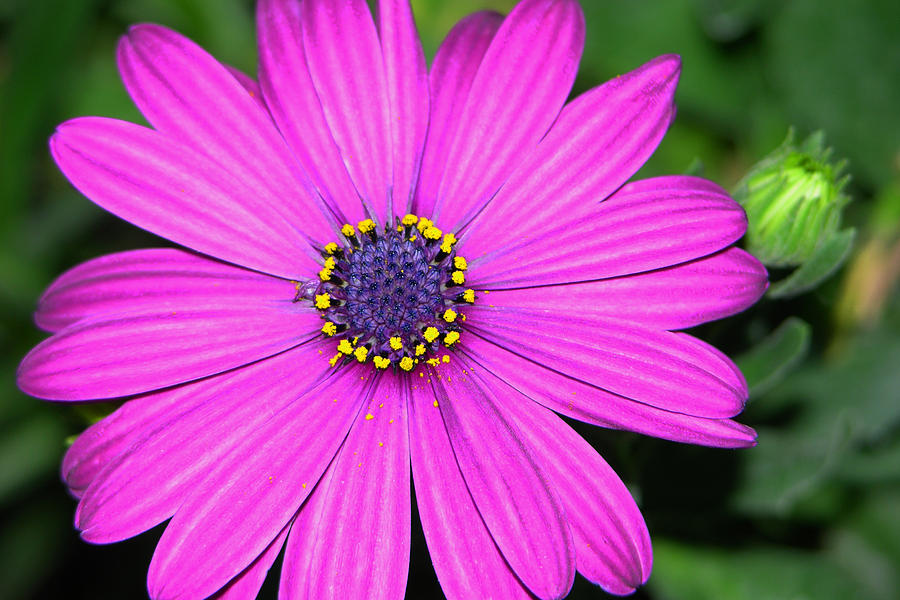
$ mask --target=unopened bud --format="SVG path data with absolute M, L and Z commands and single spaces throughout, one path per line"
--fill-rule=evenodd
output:
M 782 145 L 752 168 L 739 185 L 735 197 L 745 208 L 749 221 L 746 239 L 747 249 L 768 266 L 783 267 L 799 265 L 808 260 L 820 244 L 830 239 L 839 228 L 842 209 L 850 199 L 842 191 L 850 177 L 841 174 L 846 163 L 829 161 L 831 150 L 824 147 L 824 136 L 822 132 L 814 133 L 799 145 L 795 145 L 792 130 Z

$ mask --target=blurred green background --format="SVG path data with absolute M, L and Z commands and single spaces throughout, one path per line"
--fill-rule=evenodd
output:
M 838 156 L 849 159 L 851 203 L 844 222 L 857 228 L 857 243 L 847 264 L 820 288 L 789 300 L 766 299 L 743 315 L 699 328 L 696 333 L 738 357 L 753 387 L 751 401 L 742 419 L 759 430 L 759 447 L 737 452 L 697 448 L 578 426 L 628 483 L 642 508 L 654 540 L 656 566 L 649 585 L 635 596 L 663 600 L 900 599 L 900 302 L 897 295 L 900 264 L 900 4 L 894 0 L 582 0 L 588 22 L 587 45 L 575 91 L 590 88 L 661 53 L 680 53 L 684 60 L 677 121 L 642 175 L 697 171 L 731 189 L 755 162 L 778 145 L 792 125 L 801 137 L 821 128 Z M 251 73 L 255 71 L 253 5 L 245 0 L 1 0 L 0 13 L 0 370 L 0 598 L 142 598 L 146 570 L 159 530 L 121 544 L 101 548 L 81 542 L 71 524 L 75 505 L 58 480 L 57 467 L 68 438 L 83 429 L 90 416 L 83 411 L 30 399 L 15 389 L 14 376 L 18 360 L 44 336 L 33 326 L 30 314 L 41 291 L 62 270 L 96 255 L 165 243 L 104 213 L 70 187 L 50 161 L 45 142 L 57 123 L 79 115 L 103 115 L 143 122 L 116 77 L 114 43 L 131 22 L 158 22 L 182 31 L 223 60 Z M 447 30 L 464 14 L 486 7 L 508 12 L 512 0 L 413 0 L 429 59 Z M 408 598 L 441 597 L 420 532 L 414 538 Z M 571 598 L 606 598 L 602 591 L 578 579 Z M 270 581 L 261 597 L 276 597 Z

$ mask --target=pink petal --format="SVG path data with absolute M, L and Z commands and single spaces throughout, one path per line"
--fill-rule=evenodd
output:
M 224 65 L 229 72 L 246 91 L 262 110 L 266 110 L 259 84 L 255 79 L 238 69 L 229 65 Z
M 497 394 L 504 403 L 504 410 L 534 447 L 543 467 L 563 502 L 567 520 L 572 530 L 578 571 L 589 580 L 600 585 L 608 592 L 620 595 L 630 594 L 649 577 L 652 564 L 652 552 L 649 534 L 640 511 L 622 481 L 596 451 L 570 427 L 548 410 L 521 397 L 514 398 Z
M 145 249 L 103 256 L 74 267 L 55 280 L 41 296 L 35 316 L 38 325 L 54 333 L 85 318 L 144 310 L 165 305 L 177 310 L 188 297 L 192 301 L 212 301 L 224 296 L 238 296 L 251 303 L 265 303 L 274 298 L 290 298 L 297 292 L 292 282 L 236 267 L 177 249 Z
M 113 461 L 148 436 L 156 434 L 169 424 L 204 403 L 233 377 L 233 373 L 227 373 L 213 378 L 209 378 L 141 396 L 128 401 L 110 415 L 86 429 L 75 441 L 66 453 L 61 466 L 62 477 L 74 495 L 80 498 L 99 473 Z
M 460 119 L 474 78 L 490 43 L 503 20 L 501 15 L 491 12 L 478 12 L 463 18 L 452 28 L 436 53 L 430 73 L 431 104 L 428 131 L 414 208 L 414 213 L 426 215 L 432 214 L 439 187 L 447 162 L 447 157 L 461 123 Z
M 365 217 L 364 207 L 348 173 L 327 123 L 305 60 L 300 15 L 300 3 L 295 0 L 261 0 L 257 5 L 257 25 L 259 44 L 259 77 L 266 104 L 293 154 L 339 221 L 355 223 Z
M 604 202 L 587 204 L 581 210 L 558 214 L 550 226 L 529 234 L 521 231 L 519 238 L 482 256 L 471 253 L 467 241 L 460 244 L 460 252 L 471 259 L 470 286 L 505 288 L 587 281 L 659 269 L 706 256 L 727 247 L 742 236 L 746 228 L 746 217 L 743 209 L 718 186 L 709 181 L 693 177 L 671 176 L 638 181 L 626 185 Z
M 211 596 L 209 600 L 244 600 L 256 598 L 269 571 L 281 551 L 291 525 L 287 525 L 263 553 L 249 566 L 226 586 Z
M 440 367 L 440 373 L 432 374 L 442 416 L 461 472 L 481 516 L 497 546 L 516 575 L 531 592 L 542 599 L 561 598 L 567 594 L 573 582 L 575 567 L 571 535 L 561 502 L 526 439 L 516 427 L 505 418 L 497 406 L 498 401 L 468 366 L 458 359 Z
M 199 482 L 168 525 L 158 545 L 150 566 L 148 585 L 151 597 L 169 600 L 206 597 L 223 586 L 261 554 L 295 514 L 337 452 L 361 407 L 359 371 L 351 368 L 340 371 L 318 388 L 291 403 L 247 436 L 242 443 L 226 455 L 206 478 Z
M 401 214 L 410 209 L 421 162 L 423 148 L 429 121 L 429 101 L 428 74 L 424 54 L 416 28 L 409 0 L 378 0 L 376 13 L 383 55 L 387 85 L 391 108 L 391 129 L 393 153 L 393 212 Z
M 493 291 L 483 299 L 492 304 L 542 310 L 558 311 L 563 306 L 582 314 L 600 315 L 641 324 L 656 329 L 684 329 L 732 315 L 744 310 L 755 303 L 768 288 L 766 271 L 759 261 L 739 248 L 731 247 L 723 251 L 691 262 L 664 269 L 577 284 L 545 286 Z
M 557 117 L 570 91 L 583 48 L 585 27 L 581 9 L 576 0 L 524 0 L 515 7 L 497 31 L 473 81 L 447 161 L 435 209 L 435 221 L 447 230 L 456 230 L 467 221 L 492 197 L 523 159 L 535 146 Z
M 472 244 L 468 251 L 476 256 L 513 242 L 525 232 L 539 233 L 568 213 L 575 212 L 606 198 L 624 184 L 647 160 L 661 141 L 675 113 L 674 95 L 680 69 L 680 58 L 667 54 L 580 96 L 564 108 L 550 130 L 534 151 L 530 153 L 494 198 L 472 223 Z
M 123 82 L 141 111 L 156 130 L 204 155 L 263 196 L 269 210 L 292 223 L 301 214 L 309 231 L 323 232 L 333 225 L 321 211 L 322 206 L 306 180 L 290 159 L 290 153 L 269 115 L 247 92 L 227 69 L 192 41 L 164 27 L 144 24 L 132 27 L 120 41 L 117 57 Z
M 289 278 L 299 279 L 321 267 L 305 234 L 272 207 L 278 203 L 264 189 L 256 188 L 229 167 L 223 167 L 154 131 L 131 123 L 87 116 L 61 124 L 50 141 L 51 152 L 59 167 L 76 188 L 101 207 L 142 228 L 200 252 L 250 268 Z M 313 225 L 317 218 L 314 213 L 306 225 Z
M 388 218 L 393 170 L 389 94 L 381 48 L 373 21 L 365 0 L 304 0 L 301 4 L 304 45 L 307 63 L 327 122 L 351 177 L 366 203 L 375 208 L 377 217 L 383 222 Z
M 430 387 L 414 381 L 409 405 L 410 427 L 409 433 L 411 458 L 417 505 L 430 556 L 444 595 L 450 600 L 465 600 L 476 598 L 528 599 L 532 597 L 513 573 L 495 544 L 476 507 L 457 464 L 439 409 L 433 406 L 434 394 Z
M 483 340 L 476 335 L 468 335 L 465 339 L 465 352 L 479 364 L 531 399 L 563 415 L 604 427 L 626 430 L 675 441 L 716 447 L 737 448 L 755 445 L 756 434 L 752 429 L 728 419 L 712 419 L 671 412 L 625 398 L 566 375 L 549 367 L 540 365 L 500 345 Z
M 300 398 L 323 379 L 329 366 L 326 360 L 315 362 L 326 341 L 292 350 L 223 376 L 213 378 L 205 389 L 198 390 L 204 398 L 203 402 L 166 423 L 160 430 L 143 431 L 143 437 L 100 472 L 81 500 L 75 521 L 84 539 L 93 543 L 109 543 L 123 540 L 149 529 L 169 518 L 225 455 L 288 405 Z M 311 364 L 313 368 L 298 369 L 297 364 Z
M 252 297 L 235 294 L 214 299 L 184 297 L 177 304 L 165 302 L 150 303 L 128 313 L 106 314 L 77 322 L 36 346 L 23 360 L 18 370 L 18 384 L 23 391 L 37 397 L 56 400 L 86 400 L 120 397 L 166 387 L 222 372 L 275 354 L 299 344 L 317 333 L 322 319 L 315 310 L 289 298 L 261 300 Z
M 380 377 L 367 408 L 359 414 L 340 452 L 318 484 L 309 502 L 302 508 L 292 529 L 286 554 L 279 595 L 282 600 L 334 598 L 404 598 L 408 570 L 411 522 L 406 380 L 387 373 Z
M 709 418 L 732 417 L 743 410 L 747 392 L 731 385 L 735 367 L 723 356 L 713 354 L 686 341 L 685 337 L 587 313 L 564 315 L 499 305 L 477 306 L 468 309 L 466 326 L 469 330 L 540 364 L 548 366 L 568 376 L 633 400 L 669 411 Z

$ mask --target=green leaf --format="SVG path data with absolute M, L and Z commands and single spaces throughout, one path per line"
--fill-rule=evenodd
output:
M 648 584 L 658 598 L 667 600 L 850 600 L 862 598 L 855 583 L 838 565 L 825 560 L 820 554 L 770 547 L 739 551 L 716 548 L 700 548 L 683 545 L 673 541 L 656 539 L 654 543 L 654 572 Z
M 808 354 L 812 328 L 804 321 L 796 317 L 790 317 L 759 344 L 736 360 L 747 381 L 750 391 L 751 398 L 759 396 L 780 381 L 796 367 Z
M 815 288 L 829 277 L 846 261 L 852 249 L 855 236 L 855 229 L 850 228 L 836 234 L 831 238 L 820 245 L 808 261 L 794 271 L 791 275 L 772 286 L 767 294 L 771 297 L 779 299 L 792 297 L 803 293 Z

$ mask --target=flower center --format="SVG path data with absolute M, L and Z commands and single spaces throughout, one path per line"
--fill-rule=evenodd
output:
M 372 219 L 361 220 L 355 227 L 346 223 L 341 230 L 345 244 L 329 243 L 322 249 L 323 265 L 316 286 L 299 286 L 296 300 L 311 300 L 324 319 L 322 335 L 335 338 L 338 353 L 330 359 L 332 365 L 371 361 L 377 370 L 393 365 L 408 372 L 423 360 L 433 364 L 449 356 L 436 356 L 443 349 L 455 347 L 460 338 L 460 322 L 466 320 L 459 307 L 475 302 L 474 290 L 464 288 L 467 263 L 454 249 L 456 238 L 452 233 L 445 234 L 428 219 L 407 215 L 392 227 L 379 231 Z

